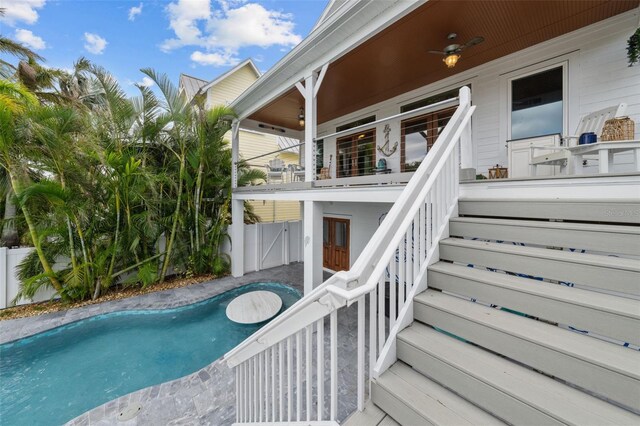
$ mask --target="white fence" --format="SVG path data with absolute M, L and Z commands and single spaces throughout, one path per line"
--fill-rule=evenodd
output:
M 244 263 L 245 273 L 288 264 L 294 262 L 303 261 L 303 249 L 302 240 L 303 230 L 301 221 L 292 221 L 290 222 L 262 223 L 249 225 L 245 225 Z M 24 248 L 11 249 L 0 247 L 0 310 L 9 306 L 18 293 L 20 286 L 16 268 L 19 264 L 33 249 L 28 247 Z M 16 303 L 19 305 L 48 300 L 54 296 L 55 292 L 50 289 L 43 289 L 38 292 L 33 300 L 21 299 Z M 227 245 L 223 251 L 229 253 L 231 248 Z
M 29 247 L 25 248 L 9 249 L 4 247 L 0 247 L 0 310 L 8 307 L 16 296 L 20 288 L 20 281 L 18 280 L 16 268 L 20 263 L 33 249 Z M 44 289 L 37 292 L 33 300 L 21 299 L 16 303 L 19 305 L 48 300 L 52 298 L 56 291 L 49 289 Z
M 291 221 L 289 222 L 263 223 L 245 225 L 244 236 L 244 271 L 245 273 L 288 264 L 292 262 L 303 261 L 303 230 L 301 221 Z

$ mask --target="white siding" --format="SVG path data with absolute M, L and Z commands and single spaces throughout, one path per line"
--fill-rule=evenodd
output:
M 451 77 L 323 124 L 318 127 L 318 136 L 335 132 L 336 126 L 373 114 L 379 119 L 399 113 L 401 105 L 465 84 L 472 84 L 472 101 L 477 107 L 472 123 L 476 167 L 479 173 L 486 173 L 487 169 L 496 164 L 506 165 L 507 115 L 507 87 L 509 78 L 541 66 L 568 61 L 568 122 L 566 132 L 572 134 L 576 129 L 580 117 L 596 110 L 624 102 L 628 104 L 627 113 L 636 123 L 635 139 L 640 138 L 640 66 L 628 67 L 626 56 L 626 40 L 637 29 L 639 13 L 637 9 L 529 48 L 455 75 Z M 329 160 L 329 155 L 333 153 L 332 176 L 335 176 L 335 140 L 325 140 L 325 165 Z M 631 166 L 631 156 L 622 154 L 614 159 L 618 167 L 615 171 L 628 171 Z M 400 139 L 400 126 L 392 124 L 391 145 Z M 386 161 L 396 171 L 399 164 L 399 150 Z M 383 145 L 382 128 L 378 128 L 377 145 Z

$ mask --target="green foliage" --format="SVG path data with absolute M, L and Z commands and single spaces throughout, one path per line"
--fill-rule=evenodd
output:
M 636 29 L 634 34 L 629 37 L 627 44 L 627 52 L 628 62 L 630 67 L 635 64 L 640 62 L 640 27 Z
M 165 279 L 168 274 L 194 275 L 207 273 L 222 274 L 229 270 L 230 258 L 220 250 L 229 236 L 226 231 L 231 219 L 231 151 L 225 137 L 235 113 L 225 106 L 205 111 L 187 101 L 166 76 L 149 69 L 141 70 L 156 82 L 160 96 L 147 87 L 138 87 L 141 94 L 131 100 L 107 71 L 82 58 L 76 63 L 74 72 L 57 71 L 46 75 L 46 69 L 28 58 L 34 72 L 28 88 L 17 82 L 0 81 L 0 179 L 1 211 L 8 211 L 6 203 L 15 203 L 17 214 L 0 225 L 16 224 L 21 240 L 26 240 L 36 248 L 20 265 L 21 296 L 32 297 L 40 288 L 52 286 L 65 300 L 97 298 L 114 285 L 147 286 Z M 239 164 L 239 185 L 265 180 L 264 173 Z M 247 205 L 245 216 L 248 222 L 260 220 Z

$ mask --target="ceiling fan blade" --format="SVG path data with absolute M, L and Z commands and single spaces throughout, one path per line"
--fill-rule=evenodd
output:
M 463 47 L 465 48 L 469 47 L 474 46 L 483 42 L 484 40 L 484 38 L 480 36 L 477 36 L 468 41 Z
M 442 51 L 438 50 L 429 50 L 428 53 L 434 54 L 445 55 L 446 53 Z

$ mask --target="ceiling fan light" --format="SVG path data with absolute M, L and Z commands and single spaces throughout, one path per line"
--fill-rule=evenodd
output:
M 451 53 L 446 56 L 443 60 L 447 67 L 450 68 L 454 68 L 461 56 L 460 55 L 455 53 Z

